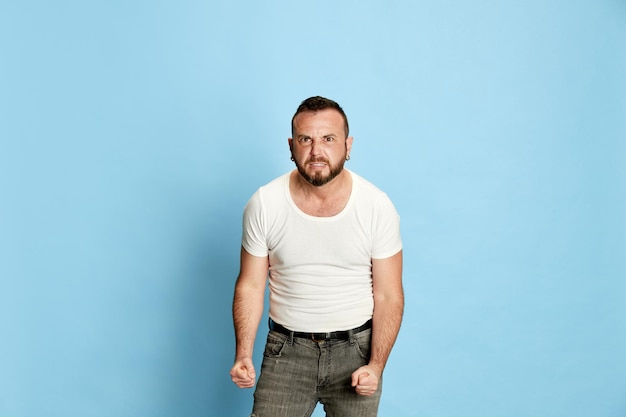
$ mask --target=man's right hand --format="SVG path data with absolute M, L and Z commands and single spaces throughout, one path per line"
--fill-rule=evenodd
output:
M 231 377 L 233 382 L 240 388 L 250 388 L 254 386 L 256 378 L 255 370 L 251 358 L 246 357 L 235 361 L 235 363 L 230 372 Z

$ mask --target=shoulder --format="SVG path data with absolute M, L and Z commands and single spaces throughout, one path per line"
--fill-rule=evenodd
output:
M 377 200 L 380 198 L 388 199 L 387 194 L 371 182 L 359 175 L 351 171 L 349 171 L 352 177 L 354 190 L 360 195 L 370 199 Z
M 278 193 L 282 193 L 288 184 L 289 180 L 290 172 L 280 176 L 265 184 L 258 188 L 252 197 L 257 199 L 262 198 L 271 198 L 275 197 Z
M 246 211 L 251 211 L 264 210 L 268 208 L 273 208 L 276 204 L 280 204 L 284 199 L 280 197 L 285 195 L 285 191 L 288 186 L 290 173 L 282 175 L 263 185 L 257 189 L 255 193 L 251 196 L 246 205 Z
M 390 214 L 398 214 L 393 203 L 386 193 L 371 182 L 360 176 L 350 171 L 353 179 L 353 190 L 360 206 L 363 207 L 371 207 L 375 212 L 379 212 L 385 215 Z
M 382 192 L 380 189 L 371 182 L 363 177 L 357 174 L 352 171 L 348 171 L 352 177 L 353 183 L 356 187 L 362 188 L 373 191 L 374 192 Z

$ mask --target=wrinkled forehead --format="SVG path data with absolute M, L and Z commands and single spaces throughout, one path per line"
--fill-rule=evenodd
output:
M 292 136 L 318 134 L 326 135 L 331 134 L 340 135 L 347 137 L 346 121 L 341 113 L 334 109 L 325 109 L 321 110 L 308 110 L 297 113 L 292 119 Z

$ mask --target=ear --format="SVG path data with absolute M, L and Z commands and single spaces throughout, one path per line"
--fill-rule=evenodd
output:
M 346 138 L 346 147 L 347 153 L 349 156 L 352 146 L 353 142 L 353 138 L 354 137 L 350 136 Z
M 293 140 L 292 138 L 288 138 L 288 143 L 290 151 L 293 151 Z

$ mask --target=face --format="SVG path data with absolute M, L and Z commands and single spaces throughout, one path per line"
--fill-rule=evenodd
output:
M 294 120 L 294 137 L 289 139 L 292 156 L 299 172 L 306 181 L 315 186 L 321 186 L 330 182 L 342 172 L 345 160 L 349 154 L 352 143 L 352 137 L 345 137 L 344 122 L 343 118 L 339 112 L 333 109 L 326 109 L 320 111 L 299 113 Z

